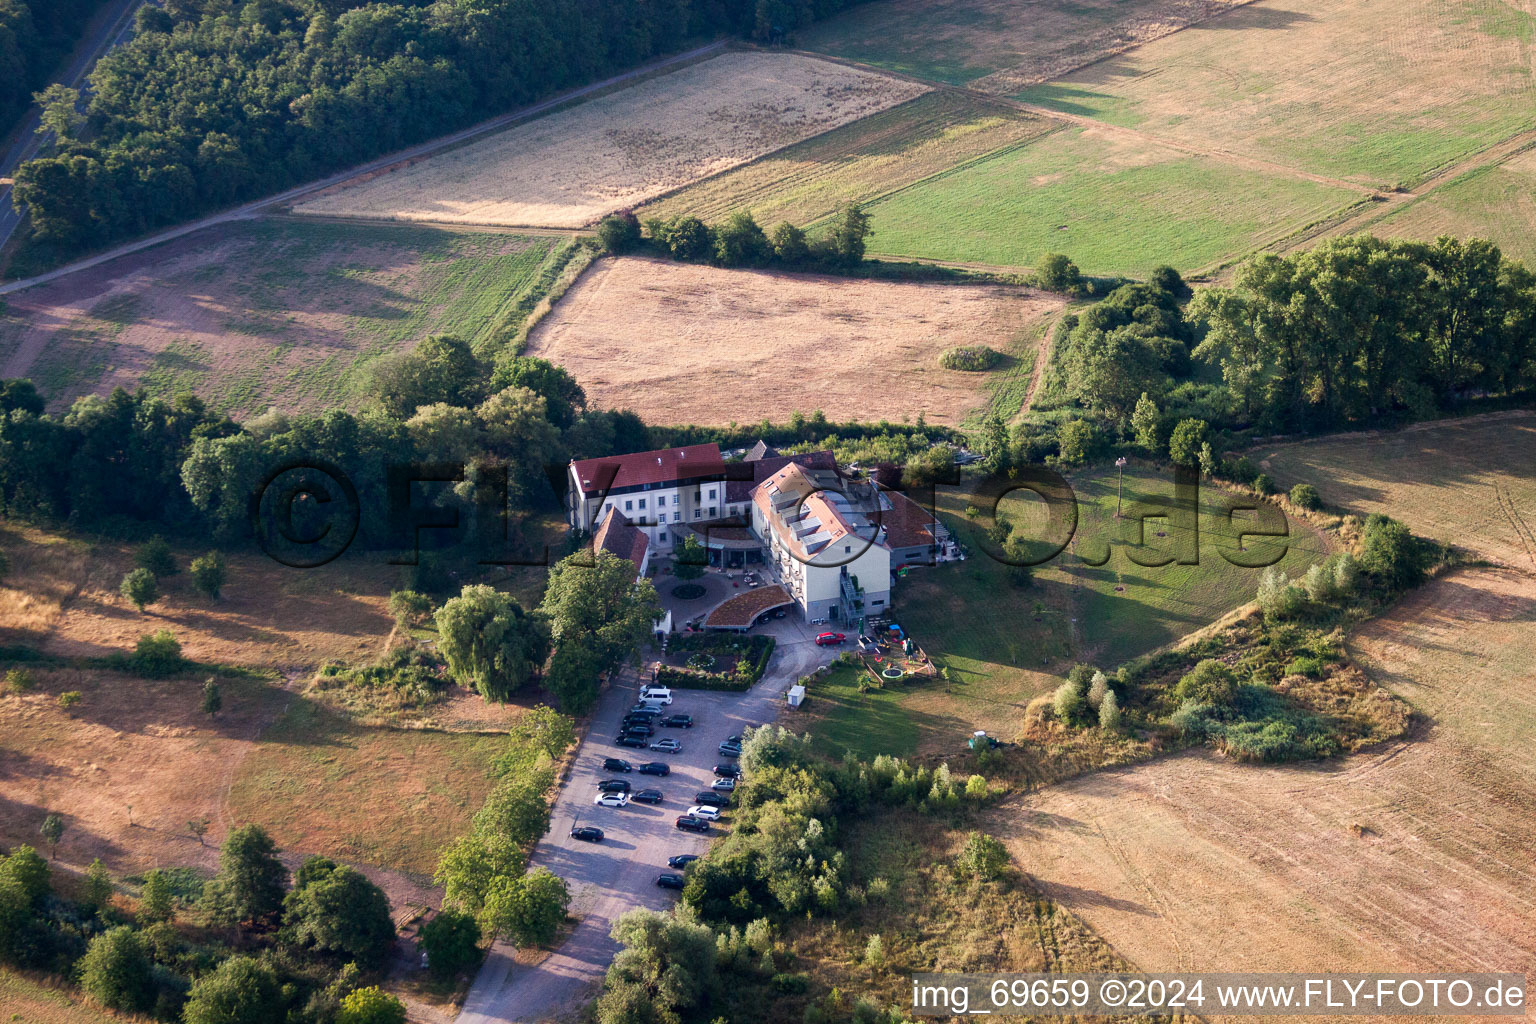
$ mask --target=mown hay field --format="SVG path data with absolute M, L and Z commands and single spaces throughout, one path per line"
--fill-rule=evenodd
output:
M 1379 187 L 1408 184 L 1536 124 L 1536 86 L 1531 63 L 1536 20 L 1529 8 L 1496 0 L 1269 0 L 1252 4 L 1020 94 L 1019 98 L 1071 114 L 1086 115 L 1177 142 L 1219 150 Z
M 1145 971 L 1427 971 L 1454 962 L 1468 970 L 1529 972 L 1536 968 L 1536 919 L 1529 852 L 1536 843 L 1536 763 L 1529 744 L 1536 708 L 1530 665 L 1536 657 L 1536 587 L 1531 576 L 1501 568 L 1456 573 L 1437 580 L 1350 639 L 1351 653 L 1376 681 L 1409 699 L 1428 719 L 1415 736 L 1342 760 L 1295 766 L 1244 766 L 1199 751 L 1131 769 L 1105 771 L 1004 804 L 989 822 L 1050 897 L 1081 917 L 1113 947 Z M 1242 928 L 1211 928 L 1211 921 L 1242 921 Z
M 782 220 L 805 226 L 830 214 L 845 202 L 863 202 L 898 190 L 931 175 L 1052 130 L 1054 125 L 1005 105 L 949 91 L 936 91 L 792 146 L 659 199 L 639 211 L 642 217 L 690 214 L 715 224 L 738 211 L 749 211 L 767 228 Z
M 797 34 L 797 43 L 803 47 L 901 73 L 1000 94 L 1012 93 L 1031 83 L 1043 81 L 1241 5 L 1245 0 L 1085 0 L 1066 5 L 1046 0 L 952 0 L 938 4 L 930 0 L 888 0 L 879 4 L 859 6 Z
M 992 383 L 1007 381 L 1006 367 L 1034 342 L 1033 326 L 1062 309 L 1062 299 L 1021 287 L 881 281 L 726 269 L 639 258 L 617 258 L 595 264 L 530 335 L 526 353 L 554 361 L 571 371 L 596 406 L 630 408 L 650 423 L 721 425 L 731 422 L 786 421 L 793 412 L 823 411 L 831 421 L 915 420 L 919 415 L 936 424 L 957 424 L 990 401 Z M 937 360 L 944 348 L 972 343 L 989 344 L 1005 353 L 1003 369 L 979 373 L 943 369 Z
M 1514 411 L 1417 425 L 1400 430 L 1341 435 L 1312 441 L 1257 448 L 1249 453 L 1286 488 L 1303 481 L 1315 485 L 1326 502 L 1362 513 L 1382 512 L 1400 519 L 1421 535 L 1452 543 L 1475 555 L 1527 571 L 1536 570 L 1536 413 Z
M 1228 261 L 1281 239 L 1356 202 L 1360 194 L 1350 189 L 1198 156 L 1098 128 L 1068 128 L 927 179 L 868 206 L 875 230 L 868 247 L 878 254 L 1010 267 L 1031 267 L 1046 252 L 1065 252 L 1090 274 L 1143 276 L 1156 265 L 1168 264 L 1188 272 Z
M 294 211 L 302 214 L 520 226 L 581 227 L 603 216 L 913 98 L 925 91 L 926 87 L 803 55 L 758 53 L 728 53 L 517 126 L 488 138 L 304 202 Z
M 194 391 L 216 410 L 240 417 L 269 409 L 316 412 L 333 407 L 358 407 L 368 399 L 373 364 L 431 334 L 450 333 L 474 342 L 496 332 L 510 333 L 572 252 L 568 239 L 405 227 L 302 222 L 275 219 L 225 225 L 10 296 L 0 311 L 0 377 L 31 377 L 56 410 L 80 395 L 141 387 L 164 397 Z

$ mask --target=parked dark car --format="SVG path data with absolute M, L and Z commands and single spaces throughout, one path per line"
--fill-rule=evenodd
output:
M 726 744 L 734 745 L 739 747 L 742 743 L 743 739 L 742 735 L 738 733 L 739 734 L 733 734 L 725 738 L 722 742 Z
M 661 720 L 660 724 L 665 727 L 678 728 L 691 728 L 693 725 L 693 720 L 691 715 L 683 714 L 673 714 Z
M 646 723 L 632 723 L 625 725 L 623 732 L 627 735 L 634 735 L 646 737 L 654 736 L 656 730 L 653 725 Z
M 605 758 L 603 764 L 603 770 L 608 771 L 628 773 L 633 770 L 631 764 L 625 760 L 617 758 Z
M 634 736 L 626 734 L 615 739 L 615 745 L 623 747 L 639 749 L 644 749 L 648 746 L 648 742 L 646 738 L 642 736 Z
M 619 792 L 626 793 L 630 792 L 631 786 L 628 780 L 618 779 L 603 779 L 596 784 L 600 792 Z
M 656 886 L 663 888 L 679 890 L 683 889 L 686 883 L 683 876 L 675 873 L 661 873 L 656 879 Z
M 651 804 L 659 804 L 663 799 L 663 793 L 658 789 L 646 789 L 631 794 L 631 801 L 635 802 Z
M 700 859 L 698 854 L 683 854 L 671 856 L 668 860 L 668 866 L 677 869 L 684 869 L 689 864 Z
M 623 725 L 627 727 L 631 726 L 648 725 L 653 725 L 656 720 L 656 716 L 633 713 L 625 716 L 623 720 Z
M 594 827 L 575 827 L 570 830 L 570 837 L 577 840 L 589 842 L 601 842 L 605 836 L 601 829 Z
M 671 770 L 670 766 L 663 762 L 650 762 L 639 765 L 638 771 L 642 774 L 664 777 L 670 774 Z
M 709 822 L 691 815 L 684 815 L 677 818 L 675 822 L 675 827 L 682 830 L 703 834 L 708 834 L 712 830 Z
M 649 703 L 640 703 L 631 707 L 629 714 L 634 715 L 643 715 L 649 717 L 654 717 L 661 716 L 663 712 L 660 705 Z
M 714 774 L 718 777 L 740 778 L 742 773 L 738 765 L 730 764 L 717 764 L 713 770 Z
M 712 791 L 699 791 L 694 798 L 696 804 L 720 807 L 728 807 L 730 802 L 729 797 L 730 796 Z

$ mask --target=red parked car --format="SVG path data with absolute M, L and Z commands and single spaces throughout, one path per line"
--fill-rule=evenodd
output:
M 844 634 L 835 632 L 826 632 L 818 635 L 815 639 L 816 645 L 838 645 L 843 643 L 847 637 Z

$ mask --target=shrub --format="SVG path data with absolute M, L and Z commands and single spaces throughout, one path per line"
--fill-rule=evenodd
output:
M 867 940 L 862 959 L 863 965 L 870 968 L 880 968 L 884 963 L 885 958 L 882 940 L 880 934 L 871 934 Z
M 227 567 L 223 555 L 216 550 L 194 559 L 190 564 L 190 571 L 194 584 L 201 593 L 213 600 L 217 600 L 227 577 Z
M 1252 462 L 1245 455 L 1233 460 L 1224 463 L 1224 474 L 1233 481 L 1244 484 L 1252 484 L 1260 473 Z
M 142 567 L 133 570 L 125 575 L 120 585 L 120 594 L 143 613 L 147 605 L 158 599 L 159 594 L 156 576 L 151 570 Z
M 1257 602 L 1268 619 L 1289 619 L 1299 614 L 1306 602 L 1307 594 L 1301 587 L 1291 583 L 1287 574 L 1275 567 L 1269 567 L 1261 576 L 1257 594 Z
M 939 362 L 943 368 L 960 371 L 979 372 L 989 370 L 1000 361 L 1000 353 L 988 346 L 980 345 L 949 347 L 940 354 Z
M 990 835 L 973 831 L 968 834 L 966 841 L 956 859 L 956 871 L 960 876 L 985 881 L 997 880 L 1005 874 L 1010 864 L 1009 854 L 1002 843 Z
M 1235 698 L 1237 681 L 1234 673 L 1227 665 L 1213 659 L 1204 659 L 1196 664 L 1174 687 L 1173 696 L 1182 702 L 1192 701 L 1209 706 L 1222 707 L 1230 706 Z
M 420 942 L 428 958 L 428 969 L 433 976 L 441 980 L 452 978 L 476 965 L 480 956 L 478 945 L 481 935 L 479 926 L 472 915 L 451 909 L 445 909 L 421 927 L 419 933 Z
M 811 249 L 804 230 L 786 221 L 776 226 L 773 231 L 771 241 L 775 258 L 785 265 L 794 266 L 808 262 L 811 257 Z
M 1060 458 L 1062 462 L 1071 465 L 1080 464 L 1089 460 L 1096 448 L 1097 434 L 1092 422 L 1078 419 L 1062 424 L 1058 431 L 1058 441 L 1060 449 Z
M 405 1024 L 407 1018 L 405 1006 L 395 997 L 383 992 L 376 986 L 357 989 L 349 993 L 342 999 L 340 1009 L 335 1018 L 336 1024 Z
M 176 674 L 186 665 L 181 652 L 181 646 L 169 629 L 162 629 L 150 634 L 145 634 L 140 637 L 130 658 L 131 667 L 137 674 L 150 678 L 161 678 Z
M 1053 696 L 1052 705 L 1057 718 L 1064 724 L 1070 726 L 1075 725 L 1084 714 L 1085 701 L 1082 690 L 1075 684 L 1069 681 L 1062 684 L 1057 688 Z
M 59 707 L 66 711 L 78 705 L 83 700 L 83 694 L 79 691 L 66 691 L 59 694 L 57 701 Z
M 423 624 L 430 620 L 434 608 L 432 599 L 426 595 L 417 591 L 407 589 L 392 592 L 388 602 L 388 610 L 394 618 L 397 626 L 403 632 L 407 632 L 411 626 Z
M 1272 495 L 1277 493 L 1277 488 L 1269 474 L 1259 473 L 1253 479 L 1252 485 L 1257 492 L 1263 495 Z
M 160 536 L 156 535 L 140 547 L 135 557 L 136 565 L 148 571 L 158 578 L 163 578 L 174 575 L 179 571 L 168 543 Z
M 738 211 L 724 224 L 714 229 L 714 255 L 717 262 L 726 267 L 747 266 L 760 266 L 767 263 L 773 252 L 772 246 L 762 229 L 748 212 Z
M 1334 591 L 1337 597 L 1343 598 L 1351 595 L 1355 592 L 1358 582 L 1358 564 L 1352 556 L 1346 553 L 1334 556 L 1329 560 L 1334 578 Z
M 1320 494 L 1314 486 L 1304 483 L 1299 483 L 1292 487 L 1289 493 L 1289 501 L 1298 507 L 1308 510 L 1318 510 L 1322 505 Z
M 1210 720 L 1214 709 L 1209 705 L 1192 699 L 1184 702 L 1180 707 L 1169 719 L 1169 724 L 1182 735 L 1191 739 L 1204 739 L 1211 726 Z
M 598 237 L 603 246 L 611 253 L 618 254 L 634 249 L 641 240 L 641 222 L 631 210 L 621 210 L 602 219 L 599 223 L 597 230 Z
M 1309 655 L 1303 655 L 1292 659 L 1287 665 L 1284 672 L 1288 675 L 1300 675 L 1315 678 L 1322 678 L 1326 670 L 1326 662 L 1321 658 Z
M 20 667 L 8 669 L 4 678 L 7 691 L 17 694 L 29 692 L 34 689 L 36 685 L 35 678 L 28 669 Z
M 1087 700 L 1090 707 L 1096 710 L 1100 709 L 1104 698 L 1109 691 L 1108 677 L 1101 671 L 1095 671 L 1091 677 L 1087 696 Z
M 1187 292 L 1188 288 L 1178 271 L 1166 264 L 1153 269 L 1148 279 L 1149 284 L 1174 296 L 1181 296 Z
M 1326 603 L 1340 597 L 1333 562 L 1329 561 L 1311 566 L 1303 577 L 1301 585 L 1309 600 L 1319 603 Z
M 80 965 L 82 988 L 97 1002 L 110 1009 L 132 1012 L 148 1009 L 153 1002 L 154 988 L 151 962 L 139 937 L 130 926 L 118 926 L 97 936 L 92 940 Z
M 658 239 L 675 259 L 686 261 L 696 261 L 708 258 L 713 252 L 711 230 L 696 217 L 682 216 L 662 225 Z

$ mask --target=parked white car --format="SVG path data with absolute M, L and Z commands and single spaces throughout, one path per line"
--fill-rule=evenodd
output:
M 621 792 L 605 792 L 597 795 L 594 801 L 594 805 L 607 807 L 620 808 L 625 807 L 629 801 L 629 795 Z
M 696 805 L 688 808 L 687 814 L 707 821 L 717 821 L 720 817 L 720 810 L 715 807 L 704 805 Z
M 640 698 L 642 702 L 664 705 L 669 705 L 673 703 L 672 691 L 665 687 L 646 687 L 641 692 Z

